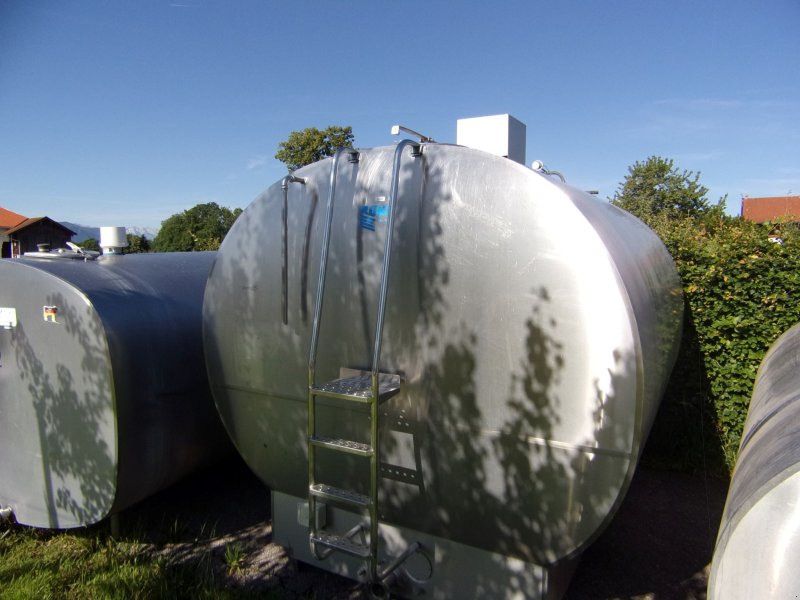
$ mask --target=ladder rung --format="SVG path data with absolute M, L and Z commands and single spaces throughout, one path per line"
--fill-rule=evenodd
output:
M 314 484 L 309 487 L 309 494 L 321 499 L 339 502 L 362 508 L 368 508 L 371 504 L 371 500 L 368 496 L 352 491 L 334 487 L 326 484 Z
M 371 374 L 339 379 L 310 387 L 312 393 L 318 396 L 330 397 L 364 403 L 370 403 L 372 399 L 372 393 Z M 378 374 L 379 388 L 379 400 L 384 401 L 399 392 L 401 384 L 400 375 Z
M 350 555 L 365 559 L 370 557 L 370 548 L 349 538 L 332 534 L 321 532 L 317 532 L 310 535 L 310 539 L 311 543 L 321 545 L 331 549 L 340 551 Z
M 373 452 L 373 448 L 368 444 L 353 441 L 339 438 L 335 438 L 318 436 L 309 438 L 309 442 L 314 445 L 320 447 L 324 447 L 329 449 L 361 456 L 372 456 Z

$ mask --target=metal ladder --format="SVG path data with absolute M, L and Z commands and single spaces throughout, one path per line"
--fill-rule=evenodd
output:
M 399 186 L 401 160 L 404 149 L 410 145 L 413 157 L 421 156 L 421 144 L 402 139 L 395 149 L 392 174 L 389 211 L 380 284 L 371 370 L 370 374 L 338 379 L 320 384 L 316 383 L 315 370 L 326 275 L 337 171 L 341 157 L 347 153 L 350 163 L 359 161 L 357 150 L 344 148 L 338 150 L 333 157 L 321 252 L 320 266 L 308 361 L 308 476 L 309 540 L 312 552 L 317 559 L 323 560 L 336 551 L 363 559 L 366 563 L 368 581 L 373 584 L 380 584 L 409 557 L 421 547 L 417 542 L 413 543 L 381 570 L 378 564 L 378 543 L 379 539 L 378 498 L 379 464 L 378 435 L 379 405 L 400 391 L 401 381 L 399 376 L 379 373 L 379 365 L 391 260 L 392 242 Z M 318 435 L 316 420 L 317 400 L 323 397 L 364 404 L 369 406 L 370 434 L 368 443 Z M 347 453 L 369 459 L 369 493 L 365 494 L 332 486 L 318 480 L 316 457 L 319 450 Z M 318 521 L 317 500 L 333 502 L 353 512 L 366 513 L 366 523 L 360 523 L 344 534 L 337 534 L 324 530 Z

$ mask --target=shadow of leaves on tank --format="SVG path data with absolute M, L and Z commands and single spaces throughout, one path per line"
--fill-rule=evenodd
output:
M 407 322 L 408 302 L 399 302 L 396 294 L 387 317 L 387 341 L 395 359 L 386 356 L 386 363 L 415 364 L 414 357 L 424 356 L 405 394 L 391 400 L 384 414 L 389 418 L 401 408 L 417 422 L 411 427 L 419 434 L 411 441 L 385 431 L 382 453 L 390 461 L 410 454 L 399 446 L 421 446 L 421 473 L 424 487 L 390 481 L 382 482 L 381 504 L 388 521 L 488 551 L 499 566 L 510 556 L 545 566 L 571 558 L 595 538 L 624 493 L 631 456 L 613 456 L 620 464 L 604 467 L 604 481 L 592 475 L 591 462 L 609 459 L 592 452 L 599 440 L 614 440 L 609 447 L 619 447 L 630 433 L 604 413 L 614 402 L 614 393 L 636 377 L 631 358 L 617 352 L 609 364 L 608 385 L 591 391 L 586 399 L 560 397 L 564 377 L 572 376 L 569 353 L 581 350 L 566 346 L 555 315 L 562 315 L 545 286 L 539 286 L 513 302 L 529 308 L 519 340 L 506 342 L 523 346 L 517 362 L 499 363 L 490 369 L 484 361 L 494 340 L 470 318 L 491 327 L 480 312 L 462 308 L 464 287 L 452 288 L 451 262 L 461 261 L 463 287 L 463 263 L 476 248 L 459 241 L 444 228 L 466 218 L 456 191 L 448 191 L 442 182 L 448 176 L 424 162 L 424 201 L 418 216 L 418 251 L 397 252 L 400 261 L 418 257 L 419 289 L 417 322 L 410 328 Z M 555 431 L 567 411 L 595 404 L 589 419 L 596 430 L 583 439 L 560 442 Z M 492 597 L 506 596 L 510 588 L 530 592 L 537 584 L 531 574 L 523 572 L 511 582 L 485 579 L 479 570 L 463 575 L 473 579 L 474 588 Z M 484 274 L 475 272 L 476 285 L 485 284 Z M 394 279 L 393 285 L 408 286 L 408 280 Z M 484 312 L 493 313 L 494 306 L 484 306 Z M 475 218 L 491 219 L 479 213 Z
M 106 515 L 114 499 L 116 471 L 115 449 L 107 444 L 109 427 L 112 432 L 114 417 L 107 399 L 111 384 L 104 359 L 104 350 L 97 342 L 102 333 L 99 322 L 92 318 L 91 307 L 80 308 L 73 306 L 61 293 L 48 296 L 47 303 L 59 307 L 59 323 L 51 326 L 64 328 L 77 342 L 70 347 L 83 348 L 83 353 L 78 364 L 70 357 L 55 361 L 54 369 L 47 369 L 38 353 L 46 350 L 34 347 L 21 323 L 14 333 L 20 376 L 26 380 L 36 416 L 44 492 L 50 527 L 60 527 L 99 521 Z M 59 514 L 61 510 L 73 516 L 75 523 L 62 523 Z M 75 382 L 73 372 L 82 373 L 83 381 Z
M 48 513 L 40 526 L 73 527 L 93 523 L 165 487 L 186 474 L 229 453 L 231 449 L 212 404 L 203 366 L 200 319 L 202 294 L 213 253 L 174 253 L 103 258 L 95 262 L 60 261 L 40 263 L 37 268 L 52 274 L 44 277 L 43 290 L 31 292 L 56 309 L 55 321 L 27 312 L 26 320 L 14 331 L 18 371 L 25 391 L 20 397 L 30 400 L 37 423 L 39 454 L 26 459 L 43 471 L 43 481 L 32 486 L 45 497 L 32 499 L 30 510 Z

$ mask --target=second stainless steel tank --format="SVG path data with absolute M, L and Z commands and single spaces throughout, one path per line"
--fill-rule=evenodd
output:
M 310 554 L 306 502 L 309 495 L 308 436 L 309 351 L 324 237 L 327 200 L 335 183 L 324 301 L 321 311 L 314 379 L 323 381 L 372 368 L 391 197 L 398 192 L 379 372 L 399 376 L 402 391 L 380 407 L 378 516 L 383 554 L 396 556 L 402 540 L 422 542 L 433 574 L 409 576 L 432 597 L 452 597 L 481 590 L 492 597 L 504 597 L 522 586 L 533 598 L 556 586 L 548 569 L 578 555 L 604 528 L 624 496 L 653 418 L 678 345 L 682 306 L 677 273 L 667 251 L 652 231 L 624 211 L 508 160 L 464 147 L 423 144 L 420 152 L 382 148 L 363 150 L 351 162 L 342 158 L 333 174 L 330 159 L 299 169 L 296 180 L 277 182 L 245 210 L 223 243 L 209 280 L 204 303 L 204 342 L 215 399 L 230 435 L 250 466 L 272 490 L 276 540 L 292 549 L 296 557 L 356 577 L 357 567 L 346 559 L 319 562 Z M 368 440 L 370 413 L 341 401 L 320 399 L 316 416 L 321 434 L 335 440 Z M 361 457 L 318 450 L 315 477 L 335 479 L 338 486 L 363 492 L 369 481 Z M 347 522 L 347 516 L 328 505 L 321 520 Z

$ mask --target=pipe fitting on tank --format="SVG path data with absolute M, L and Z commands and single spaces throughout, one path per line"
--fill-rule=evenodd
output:
M 288 324 L 288 222 L 288 191 L 291 183 L 295 183 L 306 184 L 307 178 L 299 177 L 289 174 L 281 181 L 282 197 L 282 227 L 281 232 L 282 242 L 281 246 L 282 250 L 282 273 L 281 277 L 282 293 L 281 297 L 282 307 L 281 312 L 283 325 Z
M 13 515 L 13 511 L 11 507 L 0 507 L 0 522 L 4 522 L 12 520 Z
M 393 572 L 386 577 L 378 581 L 372 582 L 369 583 L 368 588 L 369 596 L 370 600 L 384 600 L 390 598 L 390 588 L 393 586 L 397 579 L 397 573 Z
M 565 178 L 560 172 L 554 170 L 550 170 L 546 168 L 542 161 L 537 159 L 533 161 L 531 165 L 531 169 L 537 172 L 548 176 L 553 175 L 559 177 L 562 183 L 566 183 Z
M 290 174 L 283 178 L 281 185 L 281 190 L 288 190 L 290 183 L 295 183 L 306 184 L 307 179 L 303 177 L 298 177 Z
M 428 136 L 422 134 L 409 128 L 405 127 L 401 125 L 394 125 L 391 129 L 391 135 L 399 135 L 401 131 L 409 134 L 418 138 L 421 143 L 436 143 L 434 139 Z

